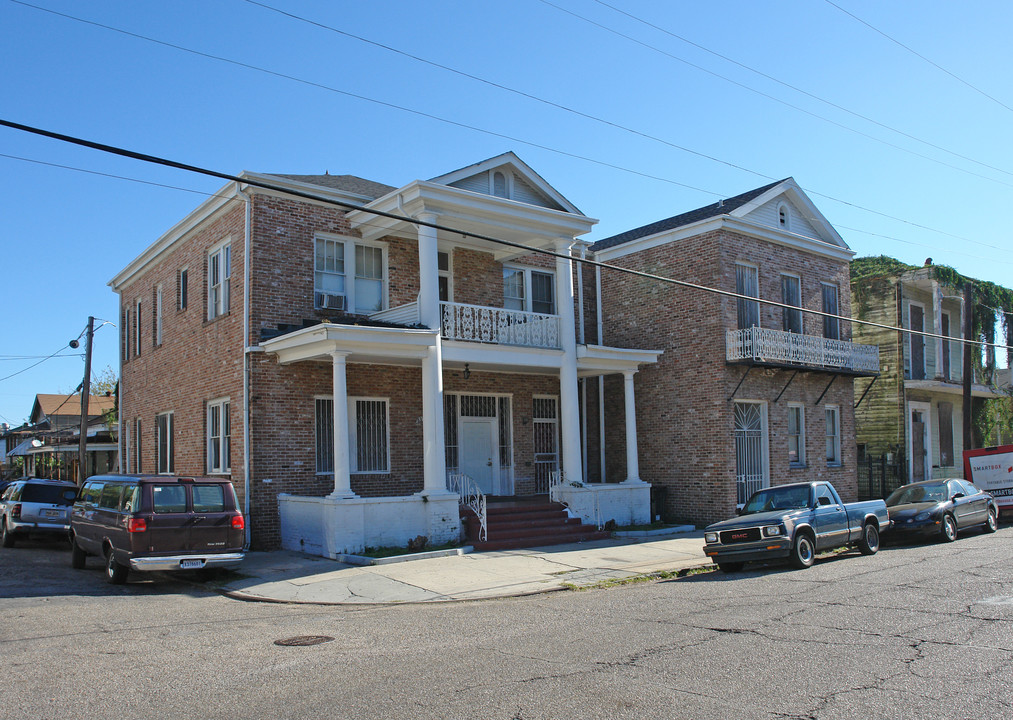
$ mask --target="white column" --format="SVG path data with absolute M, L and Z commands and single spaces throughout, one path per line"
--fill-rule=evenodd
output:
M 350 487 L 350 470 L 346 372 L 346 359 L 348 352 L 330 352 L 332 358 L 333 418 L 334 490 L 329 497 L 336 498 L 349 498 L 356 497 Z
M 635 402 L 634 387 L 634 376 L 636 371 L 623 371 L 625 386 L 624 391 L 627 468 L 627 477 L 624 483 L 633 484 L 645 482 L 639 477 L 639 469 L 637 439 Z
M 932 283 L 933 332 L 940 335 L 942 326 L 941 293 L 939 287 L 938 282 L 934 281 Z M 936 352 L 935 371 L 935 377 L 941 377 L 943 374 L 943 342 L 941 338 L 936 338 L 935 347 Z
M 437 232 L 435 228 L 419 225 L 418 230 L 418 247 L 420 287 L 418 301 L 420 323 L 430 328 L 439 329 L 440 323 L 438 253 Z M 421 213 L 415 218 L 424 222 L 436 223 L 437 216 L 432 213 Z
M 424 474 L 424 494 L 447 493 L 445 453 L 442 368 L 441 344 L 438 336 L 434 346 L 429 346 L 427 355 L 422 361 L 423 436 L 424 448 L 423 466 Z
M 563 353 L 560 371 L 560 426 L 561 432 L 564 476 L 567 480 L 580 481 L 583 477 L 580 441 L 580 432 L 576 353 L 576 332 L 574 316 L 574 292 L 570 251 L 573 241 L 568 239 L 556 241 L 555 251 L 568 257 L 556 257 L 555 283 L 557 312 L 560 317 L 560 334 Z

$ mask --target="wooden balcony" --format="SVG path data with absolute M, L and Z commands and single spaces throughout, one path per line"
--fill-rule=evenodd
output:
M 858 375 L 875 375 L 879 373 L 879 347 L 875 345 L 862 345 L 851 342 L 757 327 L 742 330 L 731 330 L 726 333 L 726 361 L 730 363 L 749 363 L 801 369 L 816 369 Z

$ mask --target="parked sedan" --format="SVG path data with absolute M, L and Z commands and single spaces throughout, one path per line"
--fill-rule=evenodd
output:
M 39 479 L 23 479 L 13 483 L 5 489 L 0 499 L 0 544 L 7 548 L 13 547 L 17 538 L 32 535 L 46 535 L 63 538 L 68 538 L 70 517 L 69 512 L 77 493 L 77 486 L 69 482 Z
M 944 542 L 953 542 L 960 531 L 970 527 L 982 526 L 986 532 L 996 532 L 997 526 L 998 510 L 992 496 L 963 479 L 921 481 L 900 487 L 887 498 L 886 502 L 895 533 L 928 537 L 937 537 Z

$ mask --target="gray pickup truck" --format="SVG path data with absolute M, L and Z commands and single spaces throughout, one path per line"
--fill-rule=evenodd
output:
M 817 481 L 772 487 L 755 492 L 741 510 L 738 517 L 710 525 L 705 530 L 704 552 L 725 572 L 735 572 L 742 569 L 744 562 L 786 558 L 798 569 L 808 568 L 813 564 L 817 552 L 840 546 L 856 545 L 863 554 L 873 555 L 879 550 L 881 532 L 892 526 L 884 500 L 843 503 L 835 488 L 828 482 Z

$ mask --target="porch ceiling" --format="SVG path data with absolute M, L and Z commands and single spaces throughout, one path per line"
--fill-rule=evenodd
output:
M 619 348 L 596 345 L 577 345 L 577 369 L 579 377 L 587 377 L 637 371 L 641 365 L 656 363 L 663 350 L 650 350 Z
M 904 387 L 906 391 L 917 390 L 927 392 L 951 395 L 961 395 L 963 390 L 960 382 L 936 380 L 904 380 Z M 993 398 L 1004 397 L 1005 393 L 1000 389 L 977 383 L 973 383 L 972 388 L 972 397 Z

